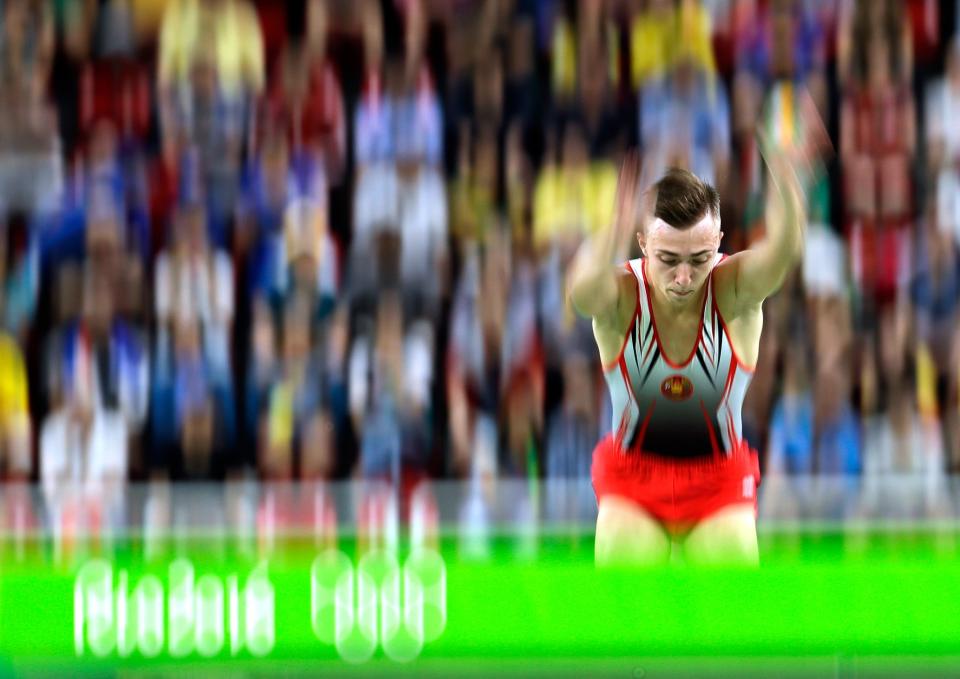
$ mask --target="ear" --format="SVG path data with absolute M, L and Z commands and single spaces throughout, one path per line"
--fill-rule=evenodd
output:
M 646 257 L 646 238 L 644 233 L 642 230 L 637 233 L 637 241 L 639 245 L 641 252 L 641 256 Z

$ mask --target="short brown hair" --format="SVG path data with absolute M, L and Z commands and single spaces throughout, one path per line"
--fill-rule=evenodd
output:
M 659 218 L 676 229 L 686 229 L 698 223 L 709 211 L 715 220 L 719 220 L 720 210 L 720 201 L 719 194 L 715 188 L 687 170 L 679 168 L 670 168 L 653 187 L 656 198 L 654 217 Z

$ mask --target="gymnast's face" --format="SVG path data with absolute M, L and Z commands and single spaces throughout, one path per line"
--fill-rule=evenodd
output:
M 648 284 L 652 286 L 658 298 L 672 306 L 680 309 L 700 300 L 698 293 L 707 280 L 723 234 L 716 219 L 709 213 L 694 225 L 685 229 L 678 229 L 657 218 L 647 228 L 647 232 L 638 234 L 638 241 L 646 259 L 646 271 Z

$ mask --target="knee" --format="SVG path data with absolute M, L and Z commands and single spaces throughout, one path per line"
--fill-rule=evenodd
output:
M 718 550 L 721 556 L 722 564 L 732 566 L 755 567 L 759 566 L 759 553 L 755 528 L 750 526 L 731 533 L 725 549 Z
M 605 499 L 600 505 L 598 515 L 595 542 L 595 561 L 598 566 L 654 566 L 668 563 L 670 552 L 670 540 L 655 519 L 630 503 L 614 499 Z
M 759 554 L 754 516 L 739 512 L 730 515 L 718 517 L 701 524 L 688 537 L 684 546 L 684 552 L 688 563 L 697 565 L 743 567 L 759 567 Z

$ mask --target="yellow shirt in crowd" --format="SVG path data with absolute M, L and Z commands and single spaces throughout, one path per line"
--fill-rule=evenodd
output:
M 191 67 L 201 50 L 211 50 L 217 69 L 220 85 L 225 92 L 235 93 L 245 89 L 260 92 L 265 84 L 263 38 L 255 8 L 246 0 L 170 0 L 166 5 L 161 26 L 159 54 L 159 79 L 161 87 L 188 76 Z
M 576 238 L 594 234 L 609 225 L 612 220 L 617 181 L 617 169 L 612 163 L 605 161 L 595 161 L 582 171 L 574 171 L 548 166 L 541 173 L 535 188 L 533 210 L 533 238 L 535 245 L 539 247 L 557 239 Z
M 5 432 L 11 426 L 29 415 L 28 404 L 28 383 L 22 354 L 16 341 L 10 336 L 4 333 L 0 333 L 0 426 Z
M 711 17 L 707 8 L 698 3 L 682 3 L 678 9 L 665 13 L 655 13 L 649 12 L 638 14 L 631 25 L 630 36 L 630 55 L 632 83 L 636 89 L 650 79 L 662 76 L 674 62 L 681 58 L 689 58 L 706 73 L 713 74 L 716 70 L 711 39 L 712 27 Z

